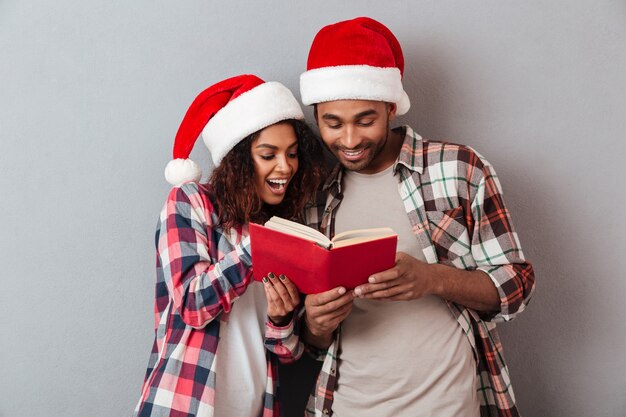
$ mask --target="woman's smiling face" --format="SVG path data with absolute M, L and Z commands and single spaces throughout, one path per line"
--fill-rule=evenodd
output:
M 255 179 L 255 184 L 258 195 L 266 204 L 278 205 L 284 198 L 288 184 L 298 170 L 298 141 L 293 127 L 287 123 L 277 123 L 263 129 L 251 145 L 251 153 L 254 165 Z

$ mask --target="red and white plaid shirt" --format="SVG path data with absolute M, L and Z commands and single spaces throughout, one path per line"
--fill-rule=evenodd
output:
M 471 344 L 477 359 L 478 392 L 481 404 L 481 416 L 513 417 L 519 415 L 495 322 L 510 321 L 525 309 L 535 288 L 534 273 L 531 264 L 526 261 L 508 211 L 503 203 L 501 187 L 493 167 L 471 148 L 460 145 L 424 140 L 407 125 L 404 143 L 393 168 L 398 184 L 399 197 L 403 202 L 414 232 L 428 263 L 440 263 L 466 270 L 481 270 L 489 275 L 500 295 L 500 310 L 493 314 L 485 314 L 448 301 L 448 305 Z M 312 394 L 306 411 L 307 415 L 323 417 L 331 413 L 334 392 L 337 380 L 339 328 L 335 341 L 320 358 L 324 360 L 315 390 Z M 324 187 L 325 192 L 314 206 L 307 211 L 307 224 L 318 229 L 331 238 L 334 234 L 336 213 L 342 199 L 342 170 L 339 164 L 330 176 Z
M 155 338 L 140 400 L 135 411 L 135 416 L 163 416 L 180 417 L 213 416 L 216 377 L 213 365 L 217 350 L 221 322 L 228 322 L 228 314 L 239 296 L 243 294 L 251 280 L 251 259 L 247 228 L 223 230 L 219 227 L 214 207 L 215 198 L 207 186 L 187 183 L 171 190 L 161 213 L 156 234 L 157 258 L 157 273 L 155 311 Z M 276 327 L 266 320 L 265 341 L 259 340 L 267 348 L 267 382 L 263 398 L 263 408 L 258 414 L 264 417 L 275 417 L 279 415 L 277 388 L 277 362 L 290 362 L 298 358 L 303 350 L 297 334 L 297 319 L 285 327 Z M 240 358 L 244 365 L 246 358 Z

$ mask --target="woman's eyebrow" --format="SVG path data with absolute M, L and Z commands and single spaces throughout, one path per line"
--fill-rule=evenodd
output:
M 280 149 L 277 146 L 269 144 L 263 143 L 256 145 L 255 148 L 268 148 L 274 150 Z M 296 140 L 290 145 L 286 148 L 291 148 L 298 144 L 298 141 Z

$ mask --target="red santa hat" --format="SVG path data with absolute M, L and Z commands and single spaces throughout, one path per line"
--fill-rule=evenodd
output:
M 225 80 L 211 86 L 197 96 L 187 111 L 175 137 L 172 160 L 165 167 L 165 177 L 170 184 L 179 185 L 188 181 L 198 182 L 201 178 L 202 172 L 200 168 L 189 156 L 197 139 L 201 135 L 210 153 L 215 166 L 219 165 L 224 156 L 238 143 L 249 135 L 266 127 L 286 119 L 305 119 L 301 107 L 289 89 L 277 82 L 266 82 L 254 75 L 240 75 Z
M 386 26 L 368 17 L 359 17 L 354 19 L 340 22 L 322 28 L 314 39 L 308 56 L 307 71 L 301 75 L 300 84 L 302 102 L 306 105 L 336 100 L 351 99 L 382 101 L 396 103 L 398 116 L 404 114 L 410 109 L 410 101 L 402 85 L 402 79 L 404 68 L 404 57 L 398 40 Z

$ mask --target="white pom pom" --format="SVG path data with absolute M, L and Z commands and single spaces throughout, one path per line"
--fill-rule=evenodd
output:
M 189 181 L 199 182 L 202 176 L 202 172 L 199 166 L 195 162 L 190 159 L 179 159 L 170 160 L 165 169 L 165 178 L 172 186 L 178 186 Z
M 397 106 L 396 114 L 399 115 L 403 115 L 407 113 L 411 106 L 410 100 L 406 92 L 402 91 L 400 100 L 398 100 L 396 104 Z

